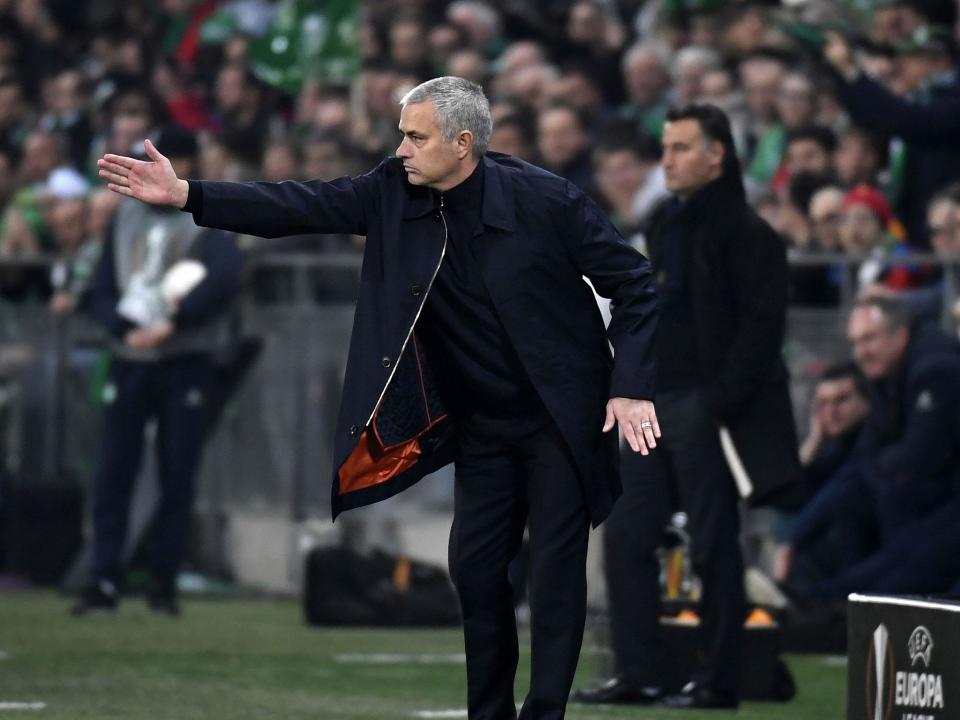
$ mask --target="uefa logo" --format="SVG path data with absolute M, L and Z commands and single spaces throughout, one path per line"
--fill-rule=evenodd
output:
M 911 666 L 916 665 L 918 661 L 922 661 L 924 667 L 929 668 L 933 646 L 933 640 L 929 630 L 923 626 L 919 626 L 914 629 L 908 641 L 908 651 L 911 662 Z
M 874 631 L 873 638 L 868 654 L 866 666 L 866 680 L 865 684 L 866 694 L 867 717 L 871 720 L 888 720 L 893 704 L 895 663 L 892 648 L 889 641 L 889 634 L 885 625 L 881 623 Z

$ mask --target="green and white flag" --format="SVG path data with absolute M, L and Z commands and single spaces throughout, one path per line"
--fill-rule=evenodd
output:
M 347 84 L 359 69 L 358 26 L 356 0 L 282 0 L 277 9 L 272 29 L 252 44 L 250 55 L 252 71 L 264 82 L 289 94 L 298 94 L 305 79 L 310 78 L 333 84 Z

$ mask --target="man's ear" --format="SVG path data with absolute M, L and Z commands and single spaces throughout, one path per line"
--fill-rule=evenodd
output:
M 712 140 L 708 147 L 708 154 L 711 161 L 715 161 L 717 165 L 722 167 L 726 150 L 724 144 L 718 140 Z
M 458 134 L 456 141 L 458 158 L 463 159 L 473 152 L 472 151 L 474 140 L 472 133 L 467 130 L 463 130 Z

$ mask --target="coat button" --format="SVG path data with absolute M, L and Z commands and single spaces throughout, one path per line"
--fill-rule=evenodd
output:
M 421 295 L 422 290 L 420 285 L 414 284 L 410 286 L 410 292 L 412 296 L 417 297 Z
M 383 357 L 381 362 L 384 368 L 389 368 L 391 365 L 391 359 L 388 357 Z
M 355 436 L 357 434 L 358 430 L 358 429 L 357 425 L 351 425 L 349 429 L 349 433 L 351 436 Z

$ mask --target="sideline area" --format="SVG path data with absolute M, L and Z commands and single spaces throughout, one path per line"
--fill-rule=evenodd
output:
M 293 720 L 381 720 L 422 717 L 465 717 L 465 676 L 462 665 L 450 660 L 463 652 L 460 630 L 313 629 L 303 624 L 298 603 L 291 601 L 185 599 L 181 619 L 150 616 L 140 598 L 130 598 L 116 616 L 78 619 L 68 616 L 69 599 L 54 593 L 27 591 L 0 593 L 0 718 L 40 718 L 52 720 L 135 718 L 139 720 L 233 720 L 275 718 Z M 737 713 L 672 711 L 663 709 L 569 707 L 571 720 L 604 720 L 610 718 L 709 720 L 737 719 L 820 720 L 845 717 L 846 666 L 826 656 L 792 656 L 787 659 L 798 685 L 797 699 L 785 705 L 745 703 Z M 590 684 L 598 675 L 596 654 L 583 653 L 575 686 Z M 522 655 L 517 681 L 519 700 L 527 682 L 528 655 Z M 411 662 L 384 662 L 384 656 L 410 656 Z

